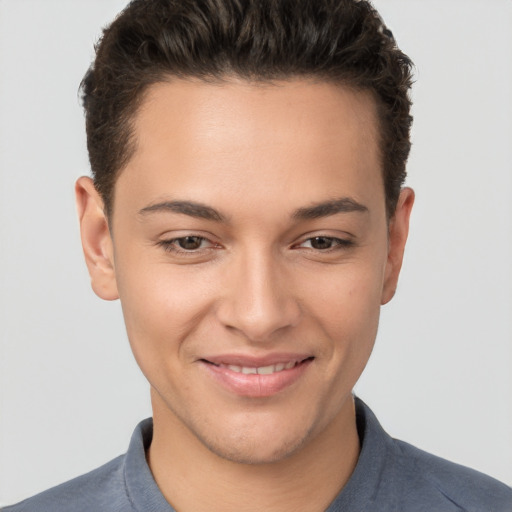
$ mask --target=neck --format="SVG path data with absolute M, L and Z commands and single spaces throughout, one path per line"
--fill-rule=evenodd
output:
M 334 499 L 347 482 L 355 467 L 359 453 L 359 440 L 357 432 L 353 398 L 349 397 L 338 415 L 321 433 L 295 453 L 283 460 L 266 464 L 240 464 L 220 457 L 206 448 L 162 402 L 156 393 L 152 391 L 154 422 L 153 440 L 147 454 L 148 463 L 158 486 L 169 503 L 179 512 L 247 512 L 257 510 L 284 512 L 288 511 L 301 512 L 324 511 Z

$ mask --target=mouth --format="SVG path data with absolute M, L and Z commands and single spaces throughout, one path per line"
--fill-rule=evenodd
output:
M 268 397 L 280 392 L 297 382 L 314 360 L 314 356 L 281 356 L 263 359 L 256 359 L 237 356 L 225 356 L 213 358 L 203 359 L 199 361 L 210 376 L 225 389 L 234 394 L 247 397 Z
M 309 359 L 313 359 L 312 357 L 301 360 L 294 360 L 284 363 L 280 363 L 263 366 L 253 367 L 255 366 L 244 366 L 224 363 L 216 364 L 209 361 L 203 360 L 220 368 L 226 368 L 236 373 L 241 373 L 247 375 L 251 375 L 255 374 L 262 375 L 268 375 L 281 372 L 285 370 L 290 370 Z

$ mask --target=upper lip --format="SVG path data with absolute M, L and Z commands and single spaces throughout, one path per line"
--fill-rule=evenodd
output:
M 291 362 L 300 362 L 314 357 L 310 354 L 286 353 L 274 353 L 262 356 L 258 356 L 235 354 L 230 354 L 214 355 L 201 358 L 201 360 L 218 365 L 234 365 L 243 367 L 256 368 L 279 364 L 285 364 Z

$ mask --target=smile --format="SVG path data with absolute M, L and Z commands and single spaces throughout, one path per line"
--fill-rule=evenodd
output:
M 292 386 L 301 378 L 314 361 L 314 357 L 280 357 L 278 361 L 274 357 L 259 361 L 235 356 L 231 357 L 215 358 L 215 360 L 201 359 L 202 367 L 208 376 L 223 389 L 231 394 L 252 398 L 261 398 L 270 397 Z
M 221 367 L 225 367 L 230 370 L 237 373 L 242 373 L 248 375 L 250 374 L 267 375 L 291 369 L 295 367 L 300 362 L 296 361 L 291 361 L 287 363 L 279 363 L 274 365 L 270 365 L 257 367 L 253 367 L 233 365 L 227 365 L 221 364 L 217 366 Z

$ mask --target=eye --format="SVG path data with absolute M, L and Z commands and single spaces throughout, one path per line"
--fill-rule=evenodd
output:
M 163 240 L 157 243 L 167 251 L 182 254 L 186 254 L 188 253 L 193 254 L 201 251 L 210 249 L 215 247 L 214 243 L 203 237 L 195 235 L 189 235 L 185 236 L 167 240 Z
M 349 240 L 341 239 L 335 237 L 323 236 L 318 236 L 309 238 L 300 244 L 299 247 L 309 248 L 320 251 L 325 251 L 339 249 L 349 247 L 353 245 L 353 242 Z
M 196 236 L 188 236 L 180 238 L 173 240 L 181 249 L 189 251 L 195 250 L 199 249 L 206 240 L 202 237 Z

